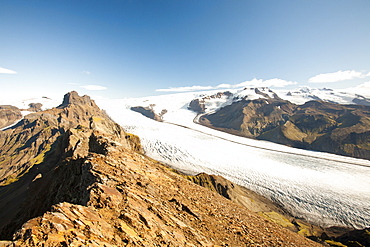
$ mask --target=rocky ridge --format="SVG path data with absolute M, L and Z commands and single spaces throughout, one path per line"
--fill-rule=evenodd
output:
M 17 107 L 8 105 L 0 105 L 0 129 L 4 128 L 14 123 L 22 118 L 22 116 L 21 112 Z
M 146 117 L 150 118 L 157 121 L 162 122 L 163 120 L 163 115 L 168 111 L 164 109 L 158 114 L 154 112 L 156 111 L 153 110 L 153 105 L 148 106 L 150 107 L 145 107 L 139 106 L 131 107 L 130 109 L 133 111 L 140 113 Z
M 65 96 L 62 104 L 57 108 L 28 115 L 16 126 L 0 133 L 0 138 L 2 147 L 0 166 L 1 170 L 0 205 L 0 237 L 5 240 L 0 242 L 0 246 L 189 246 L 318 246 L 314 242 L 289 231 L 237 205 L 217 194 L 193 184 L 159 163 L 147 157 L 140 152 L 140 143 L 137 137 L 129 134 L 116 124 L 86 96 L 80 97 L 74 91 Z
M 370 159 L 370 107 L 363 105 L 343 105 L 321 101 L 309 101 L 302 105 L 297 105 L 290 102 L 276 98 L 266 97 L 267 98 L 250 100 L 245 99 L 235 102 L 220 109 L 213 113 L 202 115 L 199 119 L 200 124 L 238 135 L 271 141 L 278 143 L 300 148 L 327 152 L 337 154 L 366 159 Z

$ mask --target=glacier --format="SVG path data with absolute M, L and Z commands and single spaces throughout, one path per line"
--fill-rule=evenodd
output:
M 220 91 L 216 91 L 192 92 L 139 98 L 113 99 L 95 99 L 98 106 L 106 111 L 110 117 L 130 132 L 140 137 L 145 153 L 149 156 L 185 173 L 192 174 L 204 172 L 223 176 L 231 181 L 254 191 L 281 205 L 294 216 L 324 227 L 335 226 L 353 227 L 359 229 L 370 227 L 370 161 L 326 153 L 293 148 L 269 142 L 240 137 L 205 127 L 196 123 L 197 114 L 187 109 L 189 102 L 193 99 L 213 94 Z M 341 103 L 352 103 L 352 95 L 334 91 L 310 89 L 291 91 L 290 95 L 283 91 L 277 92 L 279 96 L 297 103 L 303 103 L 317 94 L 320 98 Z M 0 103 L 14 105 L 25 109 L 29 102 L 43 102 L 43 110 L 60 105 L 60 101 L 44 97 L 21 100 L 19 98 L 2 99 Z M 163 109 L 168 110 L 164 117 L 164 122 L 157 122 L 129 109 L 133 106 L 150 106 L 158 113 Z M 219 108 L 232 103 L 230 98 L 223 97 L 206 102 L 207 112 L 212 112 Z M 232 92 L 238 96 L 253 99 L 262 95 L 255 95 L 252 90 L 236 90 Z
M 129 132 L 139 136 L 146 155 L 167 164 L 176 169 L 189 174 L 196 174 L 202 172 L 219 175 L 256 192 L 281 205 L 294 216 L 324 227 L 337 226 L 360 228 L 370 227 L 370 161 L 326 153 L 293 148 L 269 142 L 240 137 L 215 130 L 194 123 L 195 113 L 187 109 L 188 104 L 198 93 L 186 93 L 182 94 L 157 96 L 141 98 L 113 100 L 96 100 L 97 104 L 109 114 L 112 118 Z M 139 113 L 129 110 L 133 106 L 145 106 L 151 104 L 159 113 L 162 108 L 169 111 L 164 116 L 164 122 L 158 122 L 143 116 Z

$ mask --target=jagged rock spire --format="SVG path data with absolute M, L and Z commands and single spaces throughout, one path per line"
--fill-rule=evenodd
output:
M 72 91 L 64 95 L 64 98 L 62 104 L 57 108 L 63 108 L 71 104 L 86 105 L 95 106 L 95 102 L 88 96 L 87 95 L 81 96 L 75 91 Z

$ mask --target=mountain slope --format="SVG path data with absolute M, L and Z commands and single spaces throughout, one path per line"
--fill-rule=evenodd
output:
M 295 147 L 332 153 L 350 156 L 359 158 L 370 159 L 370 107 L 362 105 L 341 105 L 328 102 L 318 101 L 309 101 L 302 105 L 296 105 L 287 101 L 270 97 L 266 99 L 261 99 L 249 100 L 243 99 L 226 106 L 213 113 L 202 115 L 199 119 L 199 123 L 211 127 L 226 131 L 234 134 L 266 140 Z
M 62 105 L 57 108 L 29 115 L 16 126 L 6 131 L 0 132 L 3 147 L 2 152 L 1 174 L 2 184 L 0 188 L 0 236 L 8 241 L 0 242 L 0 246 L 104 246 L 187 246 L 212 246 L 216 245 L 249 246 L 317 246 L 317 244 L 280 227 L 210 191 L 193 184 L 165 167 L 140 153 L 140 143 L 137 137 L 126 133 L 103 112 L 87 96 L 81 97 L 74 92 L 66 95 Z
M 1 129 L 10 125 L 14 123 L 18 120 L 22 118 L 22 116 L 21 112 L 17 107 L 6 105 L 0 105 L 0 129 Z
M 115 139 L 120 140 L 121 144 L 128 148 L 130 144 L 125 138 L 125 133 L 121 127 L 108 118 L 106 114 L 100 110 L 88 96 L 80 97 L 75 91 L 65 95 L 63 102 L 59 107 L 42 112 L 34 113 L 28 115 L 14 127 L 0 133 L 0 143 L 2 147 L 0 153 L 0 223 L 0 232 L 2 236 L 8 236 L 23 223 L 25 218 L 30 218 L 41 214 L 57 201 L 62 201 L 71 197 L 67 192 L 60 195 L 54 194 L 59 192 L 53 191 L 47 192 L 35 187 L 35 194 L 31 193 L 33 182 L 41 178 L 46 181 L 45 174 L 52 174 L 60 170 L 66 157 L 78 158 L 87 154 L 90 146 L 83 145 L 83 141 L 95 141 L 93 131 L 102 131 L 111 134 Z M 34 196 L 41 193 L 41 198 L 35 202 Z M 28 208 L 24 205 L 34 205 Z M 47 178 L 52 180 L 52 175 Z

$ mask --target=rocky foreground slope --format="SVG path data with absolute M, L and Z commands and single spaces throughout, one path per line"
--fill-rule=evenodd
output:
M 127 133 L 96 106 L 88 96 L 80 97 L 74 91 L 65 96 L 62 105 L 53 109 L 28 115 L 16 126 L 0 133 L 1 148 L 0 155 L 0 239 L 0 246 L 317 246 L 318 244 L 278 226 L 215 193 L 196 185 L 141 153 L 139 139 L 135 136 Z

